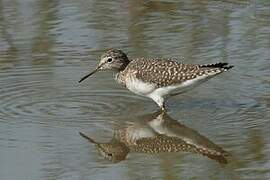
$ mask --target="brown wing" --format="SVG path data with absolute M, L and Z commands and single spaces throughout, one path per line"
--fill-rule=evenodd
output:
M 195 79 L 200 76 L 207 75 L 212 75 L 220 73 L 232 67 L 226 67 L 227 63 L 221 63 L 205 65 L 187 64 L 180 63 L 172 60 L 173 59 L 137 59 L 132 61 L 131 62 L 128 68 L 137 70 L 136 75 L 137 78 L 147 82 L 155 84 L 157 87 L 161 87 L 171 85 L 179 84 L 187 80 Z

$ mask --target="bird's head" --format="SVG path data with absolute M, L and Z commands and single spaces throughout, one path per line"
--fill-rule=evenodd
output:
M 97 67 L 91 72 L 82 78 L 79 82 L 81 82 L 90 76 L 97 72 L 101 70 L 111 70 L 116 71 L 118 72 L 123 70 L 128 64 L 130 62 L 127 56 L 122 50 L 110 49 L 104 53 L 101 57 L 100 61 Z
M 112 139 L 110 142 L 106 143 L 100 143 L 95 141 L 95 140 L 81 132 L 78 133 L 84 138 L 88 140 L 88 141 L 96 146 L 101 156 L 102 156 L 112 162 L 119 162 L 125 159 L 128 153 L 129 153 L 129 149 L 124 143 L 119 141 L 115 139 Z

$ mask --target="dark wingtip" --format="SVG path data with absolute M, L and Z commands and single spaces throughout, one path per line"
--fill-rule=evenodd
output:
M 227 66 L 221 67 L 222 71 L 226 71 L 225 72 L 234 67 L 235 66 L 229 65 L 231 66 Z
M 222 63 L 218 62 L 220 63 L 208 64 L 204 64 L 199 67 L 205 68 L 203 67 L 210 68 L 222 68 L 228 65 L 228 63 Z
M 222 164 L 228 164 L 228 161 L 226 157 L 222 156 L 220 156 L 208 155 L 209 158 L 213 159 Z
M 218 62 L 220 63 L 209 64 L 201 65 L 202 68 L 205 68 L 203 67 L 208 68 L 220 68 L 226 71 L 234 67 L 233 65 L 229 65 L 228 63 L 224 63 Z
M 222 68 L 228 70 L 234 67 L 233 65 L 229 65 L 231 66 L 226 66 Z
M 229 155 L 228 153 L 224 151 L 225 152 L 223 152 L 219 154 L 204 153 L 202 154 L 204 155 L 211 159 L 215 160 L 220 163 L 223 164 L 228 164 L 228 159 L 226 159 L 230 156 Z

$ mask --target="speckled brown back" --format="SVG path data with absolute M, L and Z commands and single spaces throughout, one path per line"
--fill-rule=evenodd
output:
M 138 140 L 137 140 L 135 145 L 129 146 L 130 150 L 134 152 L 145 153 L 149 153 L 154 154 L 152 153 L 171 152 L 182 152 L 180 151 L 187 152 L 191 152 L 200 154 L 216 160 L 222 163 L 227 163 L 226 157 L 227 153 L 224 151 L 221 152 L 205 148 L 197 147 L 191 144 L 186 143 L 186 142 L 179 138 L 175 137 L 170 137 L 163 135 L 159 135 L 153 138 L 142 138 Z
M 139 79 L 145 82 L 153 83 L 158 87 L 162 87 L 170 85 L 174 85 L 179 84 L 187 80 L 189 80 L 205 75 L 214 75 L 225 71 L 232 67 L 226 67 L 227 63 L 221 63 L 205 65 L 185 64 L 177 62 L 172 59 L 158 59 L 160 58 L 152 59 L 148 59 L 140 58 L 134 60 L 130 62 L 126 68 L 121 74 L 122 77 L 128 77 L 128 73 L 134 75 Z

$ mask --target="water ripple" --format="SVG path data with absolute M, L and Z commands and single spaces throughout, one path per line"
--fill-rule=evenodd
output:
M 90 88 L 84 86 L 79 86 L 75 85 L 74 79 L 60 79 L 71 82 L 63 83 L 55 82 L 56 80 L 50 78 L 55 70 L 47 67 L 42 67 L 32 68 L 31 71 L 26 67 L 13 71 L 11 70 L 1 73 L 4 80 L 0 82 L 1 87 L 0 100 L 1 98 L 0 111 L 3 117 L 16 117 L 39 118 L 64 119 L 64 121 L 87 118 L 97 117 L 101 114 L 111 116 L 121 114 L 122 110 L 126 108 L 126 102 L 131 103 L 136 101 L 137 96 L 128 95 L 128 92 L 121 89 L 100 90 L 90 89 L 98 84 L 93 84 L 92 82 Z M 58 71 L 66 71 L 61 67 L 56 67 Z M 12 73 L 12 76 L 7 76 Z M 7 81 L 12 83 L 6 83 Z

